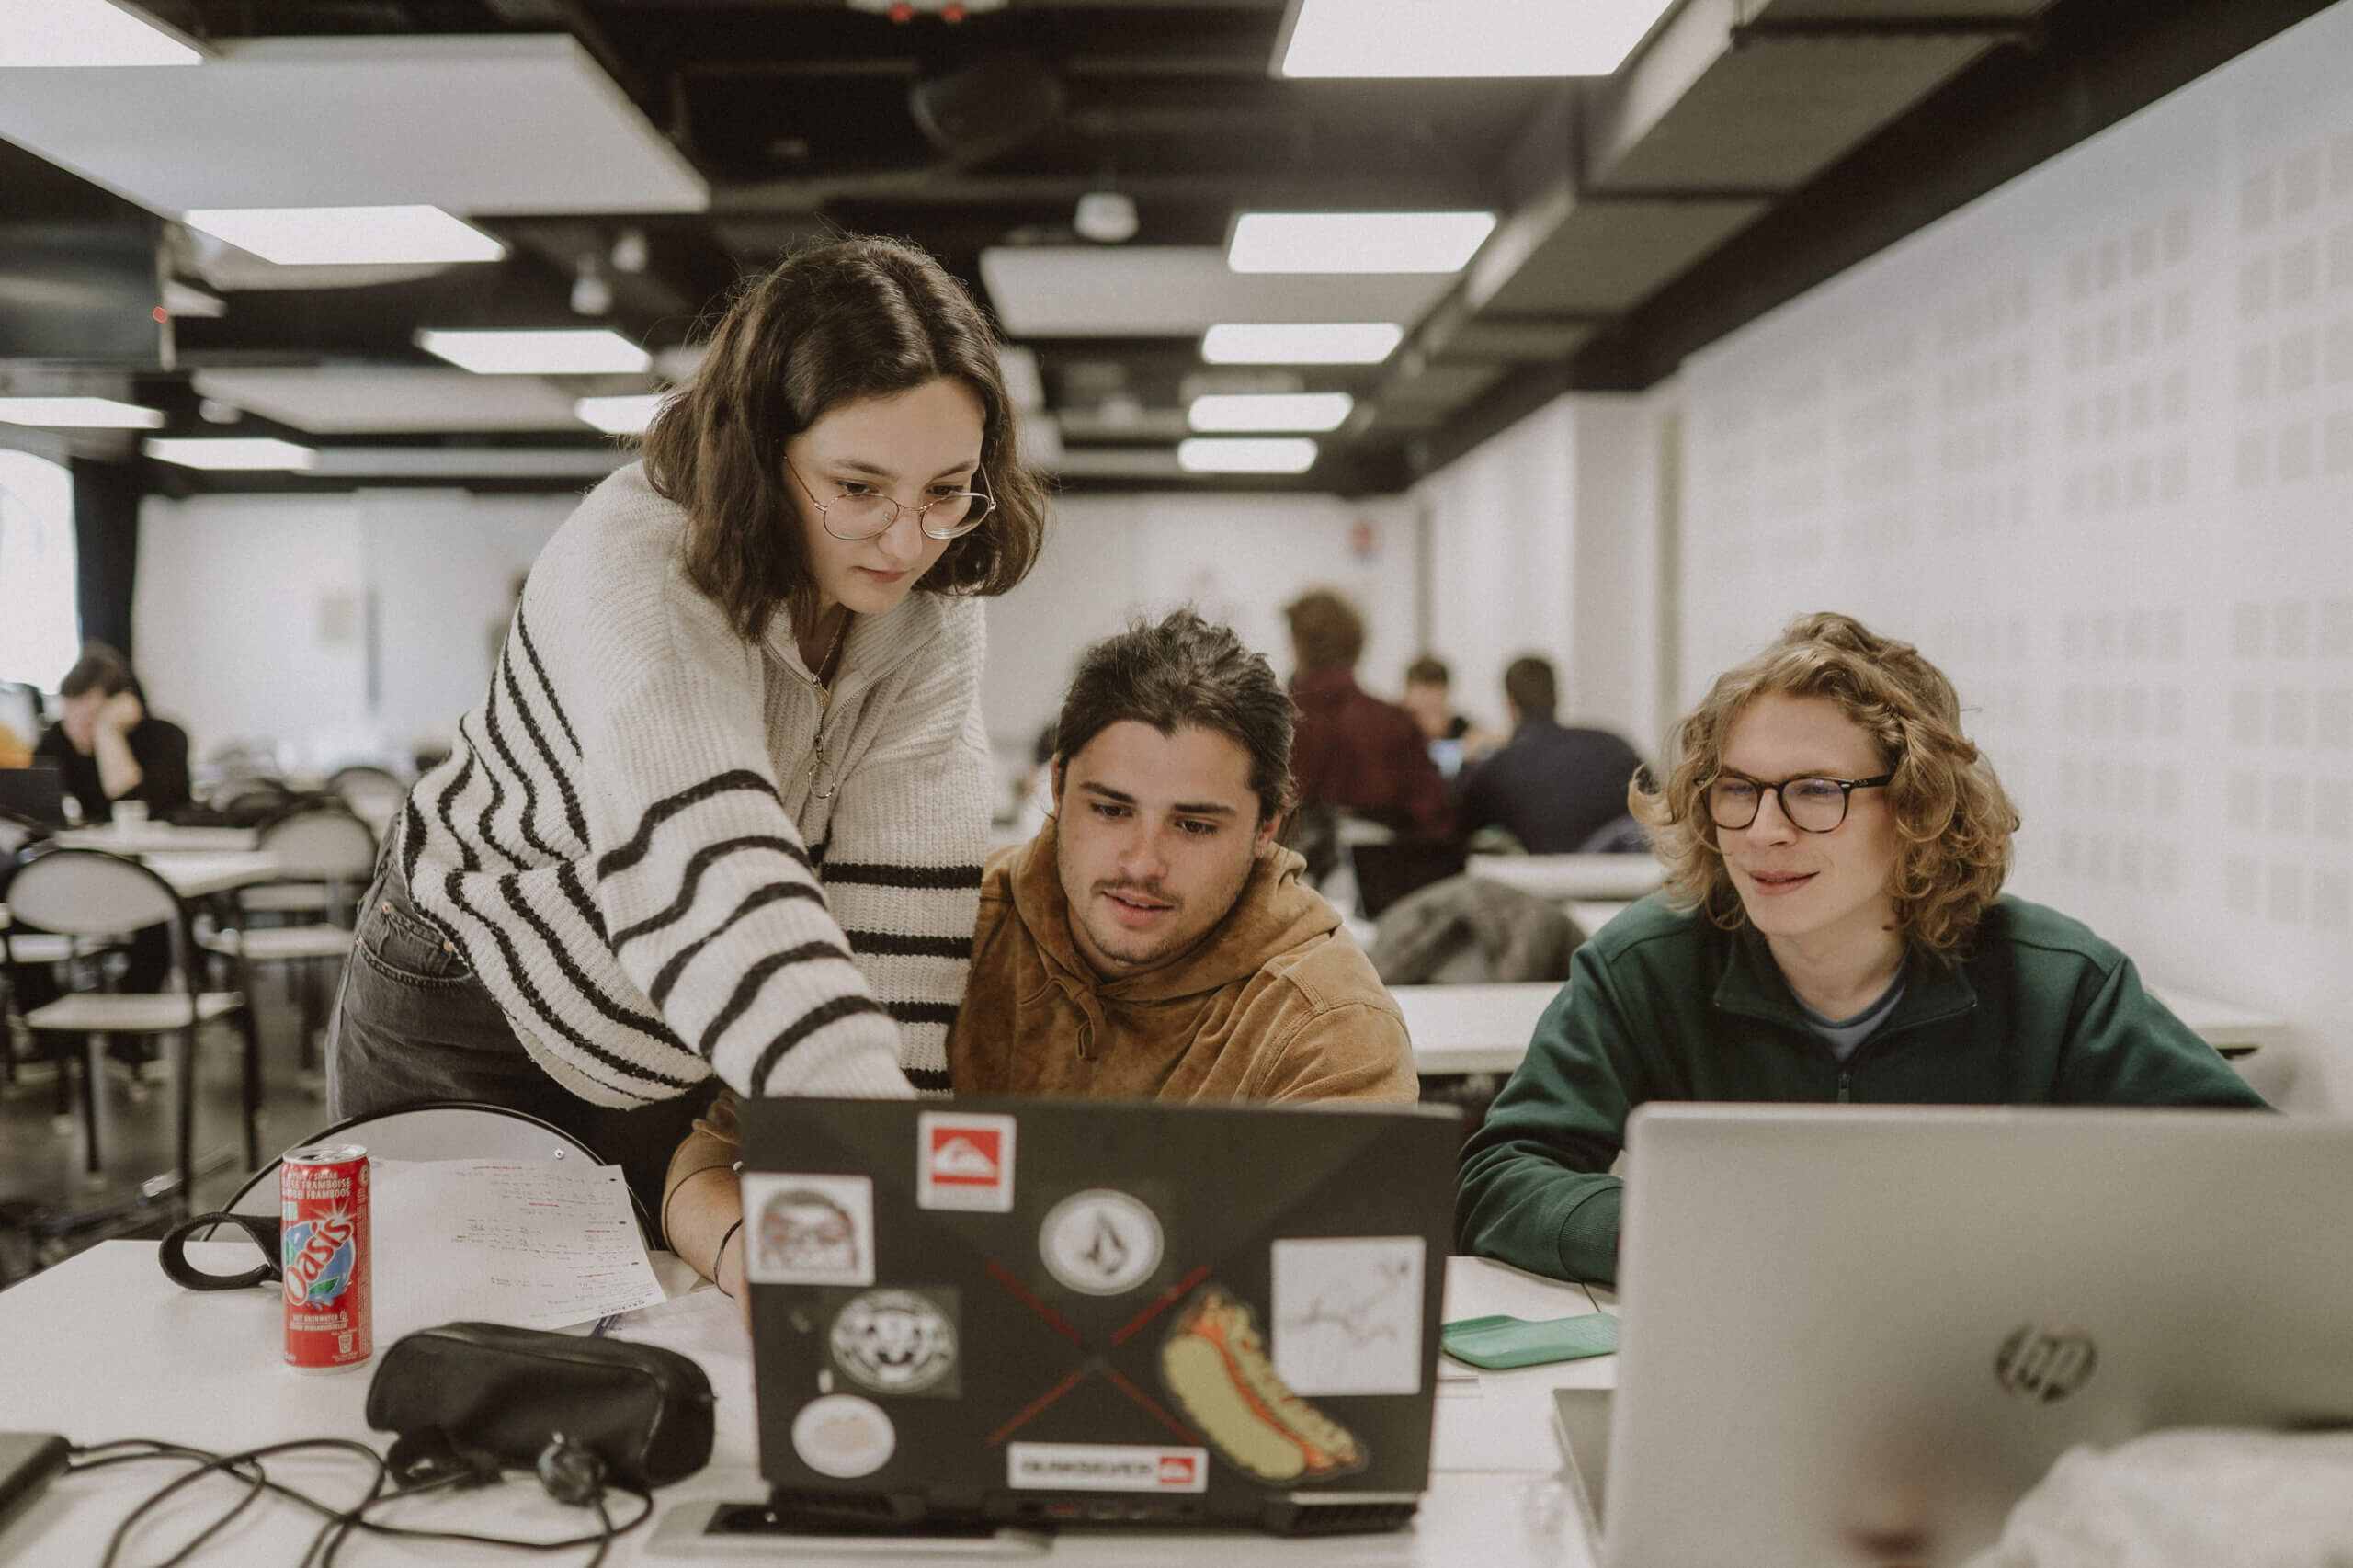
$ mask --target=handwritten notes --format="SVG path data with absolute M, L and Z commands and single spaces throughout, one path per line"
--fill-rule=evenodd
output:
M 620 1168 L 499 1159 L 431 1162 L 376 1161 L 372 1210 L 376 1340 L 381 1346 L 415 1329 L 460 1319 L 537 1328 L 564 1327 L 663 1301 L 666 1296 L 647 1257 Z

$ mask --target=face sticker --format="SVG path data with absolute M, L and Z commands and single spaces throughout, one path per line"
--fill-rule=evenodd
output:
M 1422 1385 L 1422 1313 L 1426 1243 L 1418 1237 L 1279 1239 L 1271 1244 L 1271 1312 L 1274 1367 L 1291 1392 L 1301 1394 L 1414 1394 Z
M 1361 1470 L 1368 1461 L 1358 1437 L 1288 1388 L 1267 1358 L 1250 1306 L 1213 1283 L 1202 1289 L 1185 1308 L 1161 1346 L 1163 1381 L 1188 1417 L 1221 1457 L 1253 1478 L 1270 1483 L 1318 1482 Z
M 853 1394 L 824 1394 L 803 1406 L 794 1418 L 790 1432 L 794 1451 L 809 1468 L 829 1477 L 849 1479 L 871 1474 L 888 1461 L 895 1449 L 895 1429 L 886 1414 L 871 1402 Z
M 1013 1204 L 1017 1120 L 1010 1116 L 927 1112 L 918 1115 L 917 1143 L 918 1174 L 917 1200 L 920 1207 L 932 1210 L 1009 1212 Z
M 959 1351 L 952 1290 L 925 1291 L 882 1288 L 850 1298 L 835 1315 L 827 1339 L 835 1366 L 855 1382 L 882 1394 L 955 1396 Z
M 870 1285 L 874 1278 L 872 1182 L 864 1176 L 746 1173 L 740 1178 L 746 1228 L 750 1234 L 746 1256 L 746 1277 L 759 1284 Z
M 1131 1195 L 1109 1189 L 1088 1189 L 1062 1199 L 1049 1211 L 1039 1232 L 1040 1256 L 1053 1278 L 1071 1290 L 1087 1295 L 1110 1296 L 1125 1293 L 1150 1279 L 1161 1262 L 1164 1246 L 1162 1229 L 1154 1211 Z

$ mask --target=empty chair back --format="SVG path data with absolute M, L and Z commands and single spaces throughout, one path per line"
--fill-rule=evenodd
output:
M 136 861 L 100 851 L 85 849 L 58 849 L 22 864 L 8 885 L 8 900 L 15 923 L 61 934 L 82 936 L 111 935 L 177 920 L 181 906 L 170 885 L 153 871 Z
M 377 850 L 375 835 L 363 821 L 339 809 L 319 808 L 299 811 L 267 826 L 260 835 L 258 847 L 277 858 L 282 878 L 326 881 L 362 881 L 372 876 Z

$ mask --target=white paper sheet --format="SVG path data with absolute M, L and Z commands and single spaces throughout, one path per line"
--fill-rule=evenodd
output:
M 431 1162 L 376 1161 L 371 1208 L 376 1341 L 380 1347 L 415 1329 L 461 1319 L 535 1328 L 559 1328 L 660 1302 L 666 1297 L 644 1249 L 620 1168 L 497 1159 Z

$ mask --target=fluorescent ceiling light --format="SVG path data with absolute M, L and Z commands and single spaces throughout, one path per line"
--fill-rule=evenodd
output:
M 498 261 L 507 253 L 504 243 L 437 207 L 427 205 L 195 209 L 184 214 L 188 224 L 274 264 L 284 265 L 449 264 Z
M 1253 212 L 1239 216 L 1227 256 L 1229 269 L 1238 273 L 1452 273 L 1465 266 L 1495 226 L 1495 215 L 1482 211 L 1433 212 Z
M 524 330 L 456 330 L 419 329 L 415 337 L 419 347 L 466 369 L 485 374 L 566 374 L 642 373 L 651 362 L 651 355 L 609 328 Z
M 1192 437 L 1177 444 L 1177 463 L 1188 473 L 1300 473 L 1312 467 L 1317 458 L 1317 442 L 1302 437 L 1239 438 Z
M 585 423 L 611 435 L 642 435 L 669 394 L 665 393 L 580 397 L 574 404 L 574 415 Z
M 145 444 L 146 455 L 165 461 L 200 470 L 305 470 L 313 466 L 317 456 L 313 449 L 273 437 L 191 437 L 188 438 L 150 438 Z
M 1506 77 L 1608 75 L 1618 69 L 1666 8 L 1670 0 L 1302 0 L 1279 71 L 1287 77 Z
M 1403 326 L 1393 323 L 1262 323 L 1214 324 L 1203 335 L 1201 357 L 1209 364 L 1375 364 L 1386 359 L 1403 339 Z
M 166 422 L 162 411 L 106 398 L 81 396 L 55 397 L 0 397 L 0 423 L 55 428 L 157 428 Z
M 113 5 L 107 0 L 6 0 L 0 6 L 0 67 L 79 67 L 197 65 L 203 54 L 176 35 L 131 7 Z
M 1354 398 L 1346 392 L 1272 394 L 1205 394 L 1193 399 L 1188 410 L 1188 423 L 1193 430 L 1211 432 L 1330 431 L 1341 426 L 1354 406 Z

